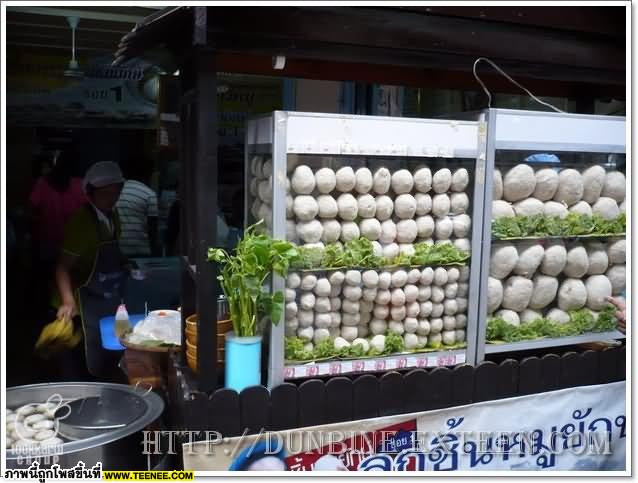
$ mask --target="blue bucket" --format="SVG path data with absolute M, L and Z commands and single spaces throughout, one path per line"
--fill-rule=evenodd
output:
M 225 387 L 240 392 L 247 387 L 253 386 L 261 384 L 261 346 L 262 336 L 244 337 L 235 337 L 233 330 L 225 334 Z

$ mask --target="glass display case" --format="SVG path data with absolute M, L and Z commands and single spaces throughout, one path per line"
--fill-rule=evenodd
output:
M 486 157 L 485 209 L 481 282 L 479 306 L 477 361 L 483 360 L 486 354 L 499 353 L 624 338 L 616 329 L 613 308 L 608 304 L 607 296 L 624 296 L 626 279 L 625 244 L 625 151 L 626 125 L 624 117 L 601 116 L 491 109 L 479 114 L 481 155 Z
M 263 324 L 267 343 L 269 387 L 289 379 L 423 367 L 449 366 L 476 362 L 476 322 L 478 318 L 480 270 L 480 243 L 483 231 L 485 159 L 477 158 L 478 122 L 285 112 L 248 121 L 246 136 L 246 226 L 261 220 L 273 238 L 295 242 L 299 253 L 286 279 L 274 275 L 269 289 L 285 293 L 285 313 L 279 325 Z

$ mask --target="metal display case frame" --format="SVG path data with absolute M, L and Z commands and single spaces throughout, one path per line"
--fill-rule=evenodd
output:
M 485 150 L 477 155 L 486 159 L 486 168 L 483 227 L 482 237 L 480 294 L 487 294 L 492 238 L 491 230 L 493 177 L 496 153 L 500 150 L 514 151 L 569 152 L 608 154 L 626 154 L 626 144 L 627 128 L 625 116 L 607 116 L 491 108 L 472 114 L 460 114 L 459 119 L 476 119 L 479 123 L 479 143 Z M 590 333 L 574 336 L 500 344 L 487 344 L 485 338 L 487 322 L 487 296 L 479 297 L 476 358 L 478 362 L 484 361 L 486 354 L 502 353 L 579 344 L 614 339 L 625 339 L 624 335 L 617 331 L 598 333 Z
M 485 157 L 480 157 L 478 123 L 474 121 L 465 121 L 277 111 L 269 115 L 252 119 L 247 122 L 245 146 L 245 194 L 245 221 L 249 220 L 249 208 L 250 157 L 255 154 L 271 154 L 273 167 L 272 236 L 283 240 L 286 236 L 286 187 L 288 154 L 304 154 L 334 156 L 383 156 L 384 160 L 395 157 L 399 159 L 418 158 L 470 159 L 474 161 L 474 188 L 472 204 L 472 233 L 466 337 L 466 349 L 398 355 L 351 361 L 332 361 L 284 366 L 284 324 L 271 325 L 269 340 L 267 385 L 273 387 L 288 379 L 421 367 L 448 366 L 463 363 L 476 364 L 476 334 L 479 300 L 481 239 L 483 230 L 485 166 Z M 284 290 L 285 280 L 274 275 L 271 288 L 275 291 Z

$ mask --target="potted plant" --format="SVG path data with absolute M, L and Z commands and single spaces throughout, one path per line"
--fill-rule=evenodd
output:
M 208 261 L 220 263 L 221 273 L 218 277 L 228 303 L 233 330 L 227 333 L 225 339 L 225 374 L 226 386 L 239 391 L 248 386 L 261 384 L 261 335 L 259 331 L 258 322 L 265 316 L 274 324 L 279 323 L 284 311 L 284 294 L 280 291 L 272 293 L 263 286 L 272 272 L 286 278 L 291 259 L 297 256 L 297 251 L 294 245 L 285 241 L 273 239 L 261 230 L 262 220 L 246 229 L 243 236 L 231 254 L 220 248 L 209 248 Z

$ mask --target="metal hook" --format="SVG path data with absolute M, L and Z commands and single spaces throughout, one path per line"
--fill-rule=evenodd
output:
M 498 72 L 529 95 L 535 101 L 559 113 L 566 113 L 563 111 L 550 104 L 539 99 L 535 96 L 526 88 L 512 78 L 490 59 L 483 57 L 478 57 L 474 63 L 473 70 L 474 77 L 481 86 L 488 98 L 488 108 L 492 107 L 491 106 L 492 97 L 490 92 L 480 78 L 477 73 L 476 69 L 479 62 L 484 61 L 490 65 Z

